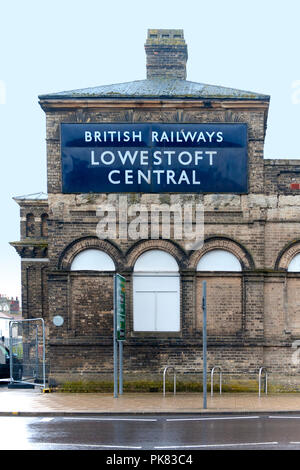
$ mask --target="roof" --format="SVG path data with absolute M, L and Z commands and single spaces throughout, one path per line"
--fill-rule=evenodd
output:
M 16 196 L 12 199 L 19 200 L 46 200 L 48 199 L 48 195 L 47 194 L 43 192 L 38 192 L 40 193 L 36 193 L 25 195 L 20 196 Z
M 90 99 L 109 98 L 127 99 L 130 98 L 157 98 L 174 99 L 178 98 L 191 99 L 216 99 L 259 100 L 269 100 L 270 96 L 253 92 L 219 86 L 200 83 L 179 79 L 153 78 L 155 79 L 149 79 L 95 87 L 58 92 L 39 96 L 39 100 L 50 99 L 77 99 L 86 98 Z
M 31 205 L 38 206 L 44 206 L 48 204 L 48 196 L 47 194 L 43 192 L 39 192 L 39 193 L 30 194 L 26 195 L 18 196 L 13 197 L 12 199 L 21 206 Z

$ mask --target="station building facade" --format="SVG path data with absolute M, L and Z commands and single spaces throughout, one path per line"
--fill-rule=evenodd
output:
M 300 163 L 295 160 L 264 159 L 264 146 L 270 97 L 262 94 L 186 81 L 187 48 L 182 30 L 149 30 L 146 42 L 147 78 L 143 80 L 39 96 L 39 102 L 46 115 L 47 175 L 48 194 L 14 198 L 20 207 L 21 239 L 12 243 L 22 260 L 22 318 L 44 318 L 46 324 L 49 383 L 56 384 L 72 380 L 112 380 L 113 286 L 114 273 L 118 273 L 126 278 L 126 340 L 124 344 L 124 381 L 160 380 L 164 366 L 171 365 L 188 380 L 201 381 L 202 365 L 202 281 L 207 281 L 208 367 L 220 365 L 229 379 L 256 377 L 259 367 L 266 366 L 272 383 L 294 389 L 300 386 L 298 351 L 300 340 Z M 155 129 L 168 130 L 168 138 L 179 129 L 210 129 L 223 129 L 224 125 L 246 130 L 246 164 L 239 174 L 244 186 L 227 185 L 225 192 L 216 184 L 222 176 L 217 167 L 212 184 L 218 188 L 183 190 L 187 173 L 175 188 L 174 173 L 168 175 L 173 186 L 154 185 L 150 191 L 130 186 L 132 174 L 127 174 L 127 186 L 122 185 L 120 171 L 115 167 L 109 178 L 116 191 L 89 185 L 88 172 L 69 154 L 63 155 L 63 129 L 66 124 L 71 133 L 78 128 L 86 130 L 85 138 L 98 140 L 95 148 L 106 151 L 103 168 L 114 155 L 110 150 L 113 135 L 118 140 L 117 130 L 129 139 L 128 130 Z M 99 207 L 108 201 L 114 204 L 122 194 L 129 205 L 139 204 L 147 210 L 151 204 L 170 204 L 174 201 L 183 207 L 191 195 L 204 208 L 204 242 L 196 249 L 187 249 L 186 244 L 174 237 L 99 237 Z M 140 187 L 144 188 L 149 174 L 140 175 Z M 88 166 L 100 164 L 94 151 Z M 110 147 L 104 141 L 104 130 L 110 133 Z M 56 326 L 52 320 L 59 316 L 64 323 Z M 228 151 L 226 165 L 234 172 Z M 71 174 L 77 164 L 75 180 Z M 102 134 L 90 133 L 100 128 Z

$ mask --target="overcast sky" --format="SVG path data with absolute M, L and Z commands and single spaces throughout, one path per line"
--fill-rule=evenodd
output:
M 46 167 L 45 116 L 38 103 L 39 94 L 142 79 L 146 78 L 144 45 L 148 28 L 183 28 L 188 48 L 187 80 L 236 88 L 271 95 L 271 100 L 264 158 L 300 158 L 299 132 L 300 98 L 299 24 L 300 12 L 300 0 L 253 0 L 248 2 L 239 0 L 138 0 L 97 0 L 16 0 L 12 2 L 1 0 L 0 19 L 1 56 L 0 69 L 0 150 L 1 171 L 0 198 L 1 220 L 0 247 L 0 293 L 20 297 L 20 259 L 8 242 L 19 240 L 19 206 L 12 200 L 13 196 L 46 191 Z

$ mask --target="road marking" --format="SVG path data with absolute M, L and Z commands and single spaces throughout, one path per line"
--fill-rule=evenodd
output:
M 121 449 L 138 450 L 143 448 L 140 446 L 127 446 L 115 445 L 95 444 L 89 444 L 69 443 L 70 444 L 62 443 L 42 443 L 43 446 L 49 446 L 70 447 L 85 447 L 102 448 Z M 38 444 L 39 446 L 39 443 L 35 443 L 33 444 Z
M 55 418 L 51 417 L 45 417 L 40 420 L 43 422 L 49 422 L 53 420 Z
M 279 443 L 275 441 L 273 442 L 265 442 L 245 443 L 240 443 L 220 444 L 191 445 L 187 446 L 187 445 L 183 446 L 177 445 L 179 446 L 161 446 L 153 448 L 155 449 L 185 449 L 200 448 L 225 447 L 246 446 L 253 446 L 272 445 L 276 445 Z
M 268 416 L 268 418 L 273 419 L 300 419 L 300 416 Z
M 149 419 L 143 418 L 139 419 L 131 418 L 100 418 L 94 417 L 96 418 L 89 417 L 85 418 L 81 417 L 65 417 L 64 420 L 84 420 L 103 421 L 125 421 L 144 422 L 155 422 L 158 420 L 156 419 Z
M 229 420 L 248 419 L 258 419 L 261 417 L 257 416 L 239 416 L 237 417 L 214 417 L 194 418 L 175 418 L 165 420 L 167 421 L 195 421 L 222 420 Z

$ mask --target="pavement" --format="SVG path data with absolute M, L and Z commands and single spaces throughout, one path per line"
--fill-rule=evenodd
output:
M 184 413 L 188 414 L 227 413 L 241 413 L 245 414 L 261 412 L 276 413 L 292 412 L 300 413 L 300 393 L 277 393 L 258 396 L 258 393 L 225 393 L 221 394 L 215 393 L 212 398 L 207 392 L 207 408 L 203 409 L 203 393 L 178 393 L 174 395 L 168 392 L 164 397 L 162 392 L 148 393 L 125 393 L 114 398 L 112 393 L 85 393 L 47 392 L 36 385 L 34 389 L 9 389 L 7 385 L 2 383 L 0 389 L 0 416 L 17 415 L 29 416 L 34 415 L 42 415 L 46 416 L 76 414 L 99 414 L 103 415 L 122 414 L 145 414 Z

